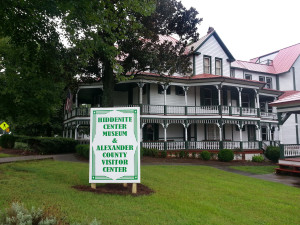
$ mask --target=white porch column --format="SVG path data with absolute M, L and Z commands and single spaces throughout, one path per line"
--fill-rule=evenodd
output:
M 188 141 L 188 128 L 189 124 L 188 123 L 184 123 L 183 125 L 185 129 L 185 141 Z
M 143 104 L 143 87 L 145 83 L 141 82 L 138 83 L 139 91 L 139 104 Z
M 243 126 L 241 123 L 239 126 L 240 140 L 241 143 L 243 141 L 242 132 Z
M 185 97 L 185 106 L 187 106 L 187 92 L 189 88 L 190 87 L 185 86 L 183 87 L 182 87 L 184 91 Z
M 70 138 L 72 138 L 72 129 L 70 129 Z
M 68 127 L 66 130 L 65 137 L 68 138 Z
M 78 126 L 76 126 L 75 131 L 75 139 L 76 141 L 78 139 L 77 135 L 78 137 Z
M 167 129 L 169 124 L 165 123 L 163 124 L 164 132 L 164 140 L 166 143 L 167 139 Z
M 259 95 L 259 91 L 257 90 L 255 90 L 256 96 L 256 108 L 260 108 L 260 104 Z
M 223 141 L 223 137 L 222 133 L 223 135 L 222 128 L 222 124 L 217 124 L 217 125 L 219 129 L 219 140 L 222 141 Z
M 65 132 L 64 129 L 62 135 L 64 139 L 65 136 Z
M 218 91 L 218 103 L 220 107 L 221 105 L 221 94 L 222 86 L 220 85 L 215 86 L 217 87 Z
M 242 92 L 242 89 L 244 88 L 238 88 L 239 96 L 239 107 L 242 107 L 242 94 L 241 96 Z

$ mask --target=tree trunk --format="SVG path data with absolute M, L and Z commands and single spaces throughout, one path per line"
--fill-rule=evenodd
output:
M 104 107 L 112 107 L 114 106 L 113 97 L 114 88 L 115 84 L 114 79 L 113 68 L 111 63 L 109 60 L 102 63 L 104 63 L 103 79 L 102 78 L 103 83 L 103 87 L 102 106 Z

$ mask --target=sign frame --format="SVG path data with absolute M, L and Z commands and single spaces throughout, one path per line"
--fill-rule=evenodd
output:
M 141 183 L 140 168 L 140 107 L 115 107 L 113 108 L 91 108 L 90 115 L 90 148 L 89 171 L 89 183 Z M 127 162 L 121 167 L 106 167 L 104 165 L 106 160 L 118 162 Z M 115 155 L 120 155 L 120 157 L 106 158 L 104 157 L 112 153 Z M 105 168 L 109 168 L 111 170 L 116 170 L 121 169 L 118 171 L 105 171 Z M 112 129 L 106 130 L 107 126 Z M 107 135 L 109 131 L 111 135 Z M 114 136 L 119 134 L 122 136 Z

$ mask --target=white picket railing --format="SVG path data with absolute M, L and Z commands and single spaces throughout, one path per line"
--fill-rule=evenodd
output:
M 300 145 L 292 144 L 288 145 L 290 144 L 285 144 L 284 147 L 284 157 L 295 157 L 300 156 Z
M 188 143 L 188 147 L 189 149 L 193 149 L 198 150 L 196 149 L 203 150 L 218 150 L 219 148 L 219 141 L 191 141 Z
M 276 120 L 277 120 L 277 114 L 276 113 L 262 112 L 261 113 L 261 118 L 265 119 Z
M 223 144 L 223 148 L 226 149 L 240 149 L 240 142 L 238 141 L 224 141 Z
M 258 149 L 259 147 L 259 142 L 257 141 L 249 141 L 247 142 L 243 142 L 243 149 Z
M 181 150 L 185 149 L 185 142 L 183 141 L 178 141 L 176 142 L 167 142 L 167 150 Z
M 140 113 L 149 114 L 164 114 L 164 106 L 162 105 L 142 105 L 142 112 Z
M 247 108 L 243 107 L 242 110 L 242 115 L 252 116 L 256 116 L 257 114 L 257 109 L 255 108 Z
M 142 142 L 142 147 L 145 148 L 154 149 L 152 148 L 160 150 L 164 150 L 164 142 Z
M 185 106 L 167 106 L 167 114 L 175 114 L 184 115 L 185 113 Z

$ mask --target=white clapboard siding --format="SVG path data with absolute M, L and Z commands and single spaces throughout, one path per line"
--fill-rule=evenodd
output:
M 203 56 L 206 55 L 211 56 L 211 64 L 212 68 L 211 73 L 215 75 L 215 58 L 221 58 L 223 63 L 223 75 L 226 76 L 230 76 L 230 63 L 227 61 L 228 57 L 222 48 L 214 37 L 215 36 L 211 36 L 198 50 L 201 54 L 197 56 L 196 56 L 195 60 L 196 64 L 195 68 L 196 68 L 195 74 L 200 74 L 204 73 L 203 68 Z

